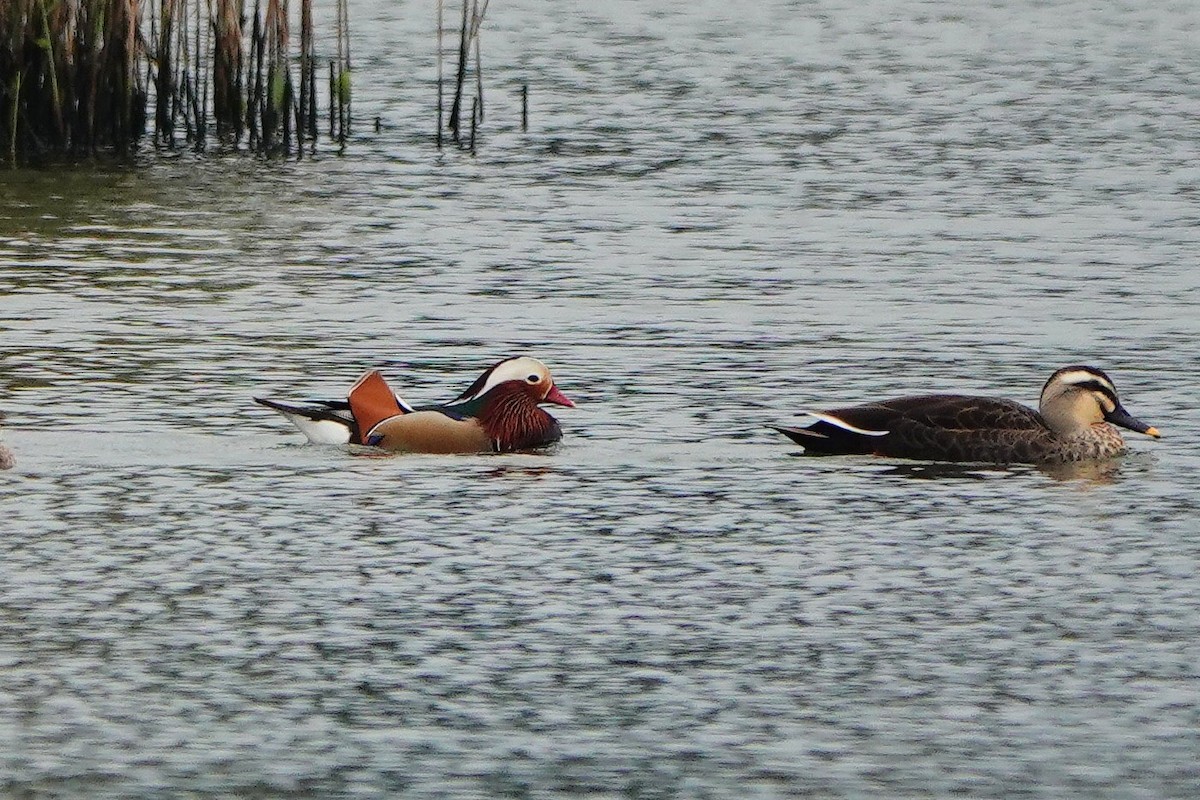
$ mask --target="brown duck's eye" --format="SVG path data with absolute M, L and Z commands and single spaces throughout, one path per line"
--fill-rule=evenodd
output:
M 528 383 L 535 384 L 540 381 L 540 376 L 535 374 L 531 374 L 526 379 Z

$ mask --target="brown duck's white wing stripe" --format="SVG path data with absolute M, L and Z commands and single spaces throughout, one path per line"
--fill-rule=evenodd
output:
M 860 428 L 850 424 L 843 420 L 835 416 L 822 412 L 807 410 L 802 410 L 800 414 L 811 416 L 823 422 L 853 433 L 862 435 L 878 437 L 888 435 L 891 431 L 877 431 Z

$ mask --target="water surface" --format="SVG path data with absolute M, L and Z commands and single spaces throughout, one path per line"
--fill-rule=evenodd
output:
M 618 0 L 494 6 L 483 36 L 489 111 L 476 154 L 432 147 L 432 23 L 427 9 L 362 0 L 354 7 L 358 132 L 347 153 L 276 164 L 239 156 L 151 158 L 133 168 L 98 166 L 0 174 L 0 406 L 18 467 L 0 477 L 0 788 L 17 797 L 949 797 L 1193 797 L 1200 788 L 1199 462 L 1194 374 L 1200 351 L 1196 137 L 1199 11 L 1193 4 L 693 3 L 675 8 Z M 1073 362 L 1106 368 L 1132 412 L 1164 431 L 1118 463 L 1082 470 L 952 467 L 870 459 L 808 458 L 765 426 L 792 421 L 797 410 L 931 390 L 979 392 L 1032 403 L 1050 371 Z M 285 420 L 249 402 L 252 395 L 337 396 L 367 367 L 379 367 L 414 401 L 453 397 L 493 361 L 516 352 L 542 357 L 579 409 L 561 412 L 564 442 L 537 456 L 378 457 L 307 445 Z M 531 130 L 519 131 L 520 84 L 530 85 Z

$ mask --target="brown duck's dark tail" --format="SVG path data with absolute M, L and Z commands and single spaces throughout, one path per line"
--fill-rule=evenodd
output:
M 837 454 L 841 455 L 873 453 L 878 445 L 876 437 L 862 435 L 822 422 L 818 422 L 808 427 L 793 427 L 769 426 L 805 448 L 806 452 L 816 454 Z

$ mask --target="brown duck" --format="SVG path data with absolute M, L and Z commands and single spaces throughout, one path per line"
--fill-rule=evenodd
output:
M 1125 452 L 1126 446 L 1115 425 L 1158 438 L 1160 432 L 1129 414 L 1121 404 L 1112 380 L 1101 370 L 1086 366 L 1067 366 L 1055 372 L 1042 389 L 1038 411 L 1009 400 L 959 395 L 911 396 L 809 414 L 818 420 L 807 427 L 774 427 L 813 454 L 865 454 L 926 460 L 1004 463 L 1062 463 L 1111 458 Z
M 367 372 L 350 389 L 346 400 L 285 402 L 255 397 L 256 402 L 285 414 L 314 444 L 362 444 L 396 451 L 428 453 L 508 452 L 541 448 L 559 441 L 562 434 L 558 421 L 539 406 L 545 402 L 574 408 L 574 403 L 557 388 L 546 365 L 531 357 L 515 357 L 498 362 L 483 373 L 466 391 L 448 403 L 412 407 L 393 392 L 378 371 Z

